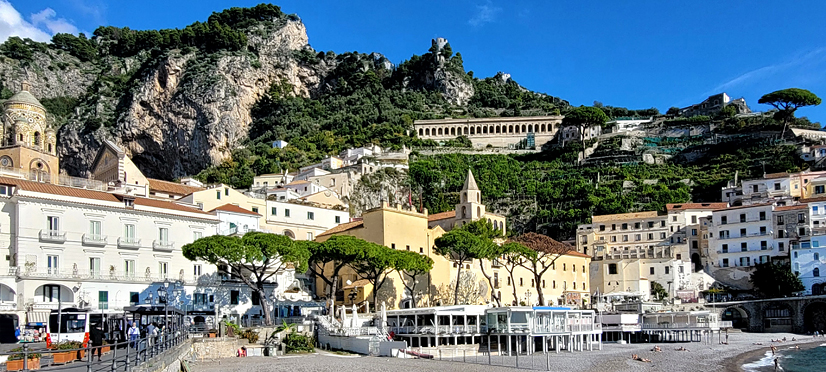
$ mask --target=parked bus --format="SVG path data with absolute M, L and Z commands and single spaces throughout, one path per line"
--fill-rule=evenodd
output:
M 125 334 L 126 326 L 125 321 L 127 317 L 123 312 L 101 311 L 94 311 L 87 309 L 67 308 L 60 311 L 54 309 L 50 314 L 47 335 L 47 347 L 51 347 L 51 344 L 68 341 L 75 341 L 80 342 L 85 346 L 89 339 L 89 330 L 95 325 L 100 325 L 105 334 L 105 338 L 109 343 L 122 342 L 125 338 Z

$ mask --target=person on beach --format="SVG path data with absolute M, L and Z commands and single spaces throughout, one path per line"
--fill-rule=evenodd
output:
M 653 349 L 650 351 L 657 352 L 662 352 L 661 348 L 660 347 L 655 345 Z
M 777 349 L 774 345 L 772 345 L 770 346 L 770 348 L 773 356 L 774 354 L 775 356 Z
M 676 348 L 675 351 L 684 351 L 688 352 L 689 350 L 684 347 L 678 347 L 680 348 Z
M 775 358 L 774 361 L 774 368 L 775 372 L 777 372 L 778 371 L 780 367 L 779 366 L 779 358 Z
M 637 354 L 632 354 L 632 359 L 636 361 L 646 362 L 647 363 L 651 363 L 651 360 L 639 357 Z

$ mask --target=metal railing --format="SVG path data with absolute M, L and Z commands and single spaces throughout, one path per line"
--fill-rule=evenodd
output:
M 152 365 L 154 359 L 189 340 L 189 336 L 187 332 L 174 331 L 156 336 L 149 336 L 107 345 L 93 346 L 89 342 L 86 347 L 70 349 L 34 349 L 25 344 L 18 350 L 0 353 L 0 356 L 7 356 L 6 369 L 28 371 L 37 369 L 51 371 L 72 370 L 76 371 L 83 370 L 87 372 L 98 371 L 108 371 L 112 372 L 121 371 L 130 372 L 133 368 L 143 365 Z M 96 354 L 99 361 L 94 361 Z
M 44 229 L 39 231 L 39 239 L 42 241 L 57 242 L 61 242 L 61 243 L 66 241 L 66 232 L 57 230 L 52 230 Z
M 165 241 L 159 240 L 154 240 L 152 245 L 154 250 L 169 251 L 170 251 L 174 249 L 174 242 Z
M 124 237 L 119 237 L 117 241 L 118 247 L 121 248 L 140 248 L 141 244 L 141 240 L 139 239 Z
M 107 245 L 107 236 L 103 235 L 95 234 L 82 234 L 82 244 L 87 245 Z

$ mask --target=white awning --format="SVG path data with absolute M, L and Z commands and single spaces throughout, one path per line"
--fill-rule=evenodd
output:
M 27 312 L 27 324 L 34 324 L 47 325 L 51 311 L 49 310 L 34 310 Z

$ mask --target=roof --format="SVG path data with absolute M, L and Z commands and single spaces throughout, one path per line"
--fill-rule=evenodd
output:
M 85 189 L 62 186 L 47 183 L 43 183 L 4 177 L 0 177 L 0 183 L 14 185 L 21 190 L 40 193 L 103 201 L 108 202 L 122 202 L 123 196 L 105 192 Z M 210 214 L 193 207 L 189 207 L 168 201 L 139 197 L 134 197 L 134 204 L 143 206 L 187 212 L 205 214 Z
M 463 186 L 463 191 L 466 190 L 471 190 L 478 191 L 479 189 L 476 182 L 471 170 L 469 168 L 468 172 L 467 177 Z
M 815 198 L 800 199 L 799 202 L 802 203 L 821 202 L 826 201 L 826 197 L 813 197 Z
M 221 211 L 235 213 L 251 215 L 256 216 L 261 216 L 260 214 L 248 210 L 234 204 L 230 204 L 228 203 L 213 209 L 209 212 Z
M 358 287 L 363 287 L 370 284 L 370 281 L 366 279 L 360 279 L 348 285 L 346 285 L 341 289 L 352 289 Z
M 658 212 L 654 211 L 646 211 L 642 212 L 634 212 L 630 213 L 618 214 L 604 215 L 592 216 L 592 223 L 601 222 L 616 221 L 620 220 L 635 219 L 651 218 L 658 217 Z
M 6 103 L 23 103 L 33 105 L 45 110 L 45 107 L 29 92 L 25 90 L 21 90 L 21 91 L 15 94 L 6 101 Z
M 748 205 L 734 206 L 718 209 L 713 210 L 715 211 L 723 211 L 732 210 L 743 209 L 759 207 L 771 206 L 773 204 L 771 203 L 763 203 L 759 204 L 754 204 Z
M 728 207 L 728 203 L 724 202 L 717 202 L 713 203 L 683 203 L 679 204 L 675 203 L 666 204 L 666 210 L 678 210 L 701 209 L 709 209 L 713 210 L 718 209 L 722 209 Z
M 780 173 L 775 173 L 765 174 L 763 178 L 766 179 L 772 179 L 781 178 L 785 178 L 790 176 L 790 174 L 786 172 L 778 172 Z
M 808 205 L 804 204 L 797 204 L 799 205 L 785 206 L 781 206 L 775 207 L 775 211 L 799 210 L 802 209 L 808 209 Z
M 572 251 L 569 251 L 565 254 L 568 255 L 578 257 L 587 258 L 591 258 L 591 256 L 575 251 L 571 250 Z
M 302 184 L 311 183 L 310 181 L 302 180 L 296 180 L 287 184 L 287 186 L 292 185 L 297 185 Z
M 150 191 L 154 191 L 168 194 L 179 195 L 188 195 L 195 192 L 205 190 L 205 188 L 185 185 L 183 184 L 155 179 L 147 178 L 149 185 Z
M 330 229 L 321 234 L 317 235 L 318 236 L 332 235 L 353 229 L 363 227 L 363 221 L 351 221 L 353 222 L 344 223 Z
M 456 216 L 456 212 L 457 211 L 453 210 L 452 211 L 448 211 L 429 215 L 428 218 L 428 222 L 429 222 L 453 218 Z

